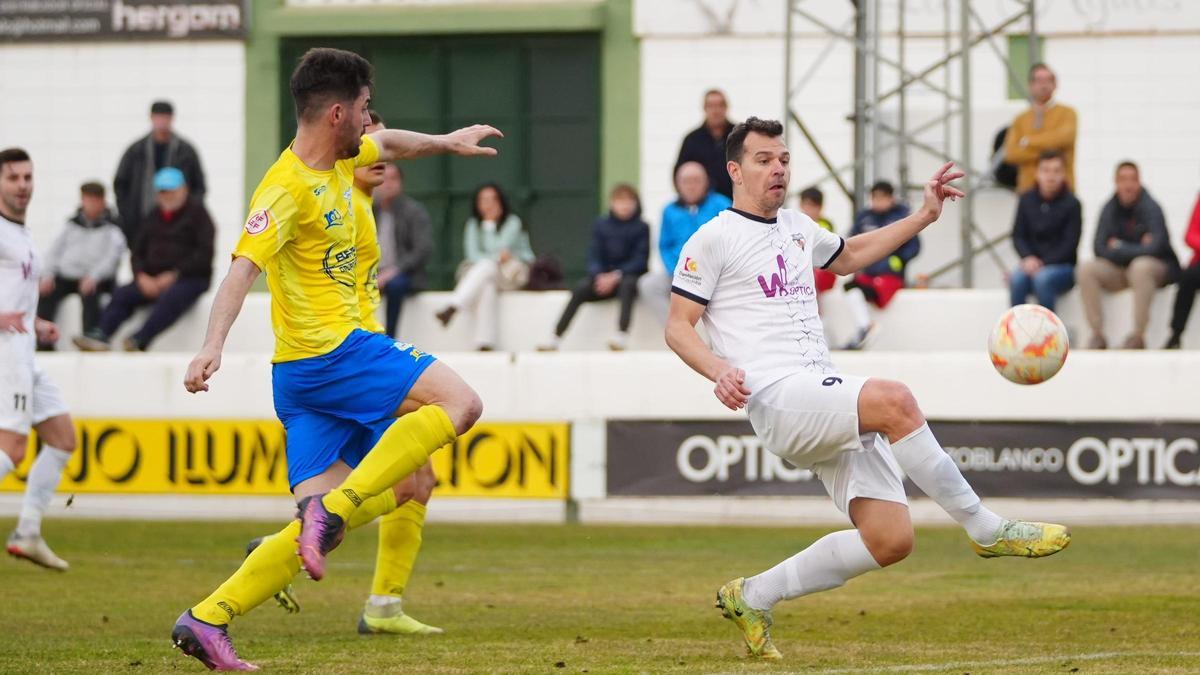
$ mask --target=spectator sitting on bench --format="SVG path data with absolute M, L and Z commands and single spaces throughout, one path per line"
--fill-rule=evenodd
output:
M 176 322 L 208 289 L 211 281 L 214 250 L 215 229 L 210 216 L 200 200 L 190 197 L 183 173 L 179 169 L 168 167 L 157 171 L 153 183 L 158 207 L 147 215 L 138 238 L 132 249 L 132 264 L 136 281 L 116 290 L 101 315 L 98 327 L 90 333 L 75 338 L 74 343 L 82 351 L 108 351 L 111 337 L 139 306 L 153 305 L 143 327 L 123 341 L 125 351 L 145 351 L 156 337 Z
M 1196 293 L 1200 288 L 1200 197 L 1198 197 L 1190 219 L 1185 238 L 1186 243 L 1193 252 L 1189 266 L 1181 272 L 1175 299 L 1171 322 L 1171 335 L 1164 348 L 1169 349 L 1180 349 L 1181 338 L 1191 312 Z
M 539 351 L 553 351 L 558 349 L 561 340 L 579 307 L 584 303 L 619 298 L 620 308 L 618 331 L 608 342 L 609 349 L 620 352 L 626 348 L 634 301 L 637 294 L 638 278 L 646 273 L 649 251 L 649 227 L 641 218 L 641 204 L 637 191 L 629 184 L 617 184 L 610 193 L 610 212 L 593 223 L 591 242 L 587 254 L 587 276 L 572 292 L 570 299 L 559 320 L 550 342 L 539 347 Z
M 1086 316 L 1092 332 L 1089 349 L 1105 349 L 1107 345 L 1103 323 L 1102 294 L 1133 288 L 1133 329 L 1122 344 L 1124 349 L 1145 349 L 1145 329 L 1149 322 L 1150 306 L 1156 291 L 1175 280 L 1179 273 L 1179 262 L 1171 246 L 1163 210 L 1141 185 L 1139 168 L 1133 162 L 1125 161 L 1118 165 L 1115 177 L 1115 195 L 1104 205 L 1099 218 L 1094 243 L 1095 258 L 1080 265 L 1077 274 Z
M 59 305 L 64 298 L 76 293 L 80 296 L 82 307 L 82 328 L 85 333 L 97 329 L 100 313 L 100 295 L 112 293 L 116 272 L 126 248 L 124 236 L 106 202 L 104 186 L 97 182 L 88 182 L 81 186 L 80 208 L 68 221 L 46 254 L 40 284 L 41 297 L 37 309 L 37 317 L 56 323 Z M 38 343 L 38 350 L 53 351 L 54 343 Z
M 1020 196 L 1015 217 L 1012 240 L 1021 261 L 1010 275 L 1010 299 L 1013 306 L 1025 303 L 1029 295 L 1034 295 L 1039 304 L 1053 311 L 1058 297 L 1074 287 L 1077 250 L 1081 235 L 1081 205 L 1066 182 L 1066 166 L 1062 154 L 1057 151 L 1044 151 L 1039 159 L 1034 187 Z
M 445 328 L 459 311 L 465 308 L 474 308 L 476 322 L 476 346 L 479 351 L 491 351 L 496 348 L 498 336 L 498 293 L 502 291 L 519 290 L 528 283 L 530 266 L 534 258 L 528 234 L 520 218 L 510 211 L 508 199 L 498 185 L 490 182 L 477 189 L 473 202 L 473 213 L 464 226 L 464 259 L 456 274 L 457 282 L 450 304 L 435 313 L 437 319 Z
M 663 271 L 644 274 L 638 281 L 638 295 L 665 326 L 669 309 L 673 275 L 682 249 L 687 240 L 704 224 L 732 205 L 729 198 L 711 189 L 705 168 L 699 162 L 689 161 L 679 166 L 675 175 L 677 198 L 663 209 L 659 233 L 658 250 L 664 267 Z
M 847 304 L 855 324 L 855 338 L 844 348 L 854 350 L 863 349 L 876 330 L 876 325 L 871 318 L 868 301 L 881 309 L 885 308 L 898 291 L 906 285 L 905 272 L 907 264 L 918 255 L 920 248 L 919 238 L 914 236 L 887 258 L 867 267 L 855 275 L 845 286 Z M 889 182 L 879 181 L 872 186 L 870 193 L 870 208 L 862 211 L 856 216 L 850 235 L 854 236 L 886 226 L 908 216 L 910 212 L 908 207 L 895 199 L 893 186 Z
M 823 192 L 818 188 L 814 186 L 805 189 L 800 194 L 800 211 L 810 218 L 820 227 L 830 232 L 835 232 L 833 225 L 823 214 Z M 818 297 L 825 292 L 833 288 L 836 282 L 836 275 L 826 269 L 813 269 L 814 280 Z

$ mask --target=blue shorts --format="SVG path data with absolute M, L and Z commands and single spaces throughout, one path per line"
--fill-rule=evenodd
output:
M 274 403 L 277 415 L 285 427 L 289 485 L 293 488 L 299 483 L 322 473 L 338 460 L 355 467 L 395 420 L 393 415 L 423 372 L 436 360 L 433 356 L 384 335 L 356 329 L 337 348 L 325 355 L 275 364 L 272 371 Z

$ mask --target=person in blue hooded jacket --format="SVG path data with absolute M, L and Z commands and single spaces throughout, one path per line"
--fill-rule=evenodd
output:
M 669 309 L 672 281 L 683 246 L 700 227 L 732 205 L 731 199 L 711 189 L 705 167 L 697 162 L 686 162 L 677 169 L 675 176 L 675 185 L 678 197 L 664 208 L 660 225 L 658 248 L 665 272 L 649 272 L 638 281 L 638 296 L 665 325 Z
M 551 342 L 539 348 L 543 351 L 555 351 L 579 307 L 584 303 L 618 298 L 620 303 L 618 332 L 608 341 L 609 348 L 615 351 L 623 350 L 627 346 L 633 306 L 637 293 L 638 280 L 647 270 L 650 242 L 648 225 L 642 220 L 640 198 L 635 188 L 627 184 L 617 184 L 610 194 L 610 212 L 595 221 L 587 254 L 587 276 L 572 292 L 571 297 L 558 322 Z

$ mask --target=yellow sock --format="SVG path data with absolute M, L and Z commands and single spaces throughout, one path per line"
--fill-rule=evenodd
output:
M 402 596 L 411 575 L 414 563 L 422 543 L 422 532 L 426 514 L 426 506 L 414 500 L 409 500 L 381 520 L 379 532 L 377 559 L 371 594 L 378 595 Z
M 355 510 L 347 524 L 347 528 L 352 530 L 367 524 L 379 517 L 394 512 L 397 508 L 394 490 L 388 489 L 378 495 L 364 501 L 362 505 Z
M 456 436 L 452 421 L 440 406 L 428 405 L 397 419 L 384 433 L 376 445 L 350 474 L 342 484 L 324 496 L 322 502 L 326 509 L 348 521 L 356 509 L 368 499 L 389 489 L 426 463 L 431 453 L 453 441 Z
M 236 616 L 245 614 L 285 587 L 300 570 L 300 561 L 297 555 L 296 539 L 300 532 L 300 522 L 296 519 L 279 532 L 266 538 L 243 562 L 237 571 L 207 598 L 192 608 L 192 613 L 196 618 L 211 624 L 226 625 Z

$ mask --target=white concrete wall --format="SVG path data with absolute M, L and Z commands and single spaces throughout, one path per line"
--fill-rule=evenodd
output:
M 1091 238 L 1101 205 L 1111 196 L 1113 167 L 1127 157 L 1142 165 L 1144 183 L 1164 208 L 1179 253 L 1186 251 L 1181 238 L 1200 186 L 1200 137 L 1193 120 L 1200 96 L 1200 4 L 1172 1 L 1131 3 L 1099 0 L 1084 2 L 1039 2 L 1039 30 L 1045 38 L 1045 58 L 1059 76 L 1058 98 L 1079 112 L 1076 175 L 1085 218 L 1083 258 L 1091 257 Z M 673 195 L 669 177 L 682 135 L 699 125 L 701 93 L 716 86 L 729 94 L 732 118 L 783 116 L 785 3 L 781 0 L 637 0 L 634 27 L 642 42 L 642 190 L 648 213 L 655 217 Z M 853 49 L 848 43 L 831 39 L 811 23 L 799 19 L 794 46 L 793 84 L 802 84 L 793 97 L 804 120 L 834 164 L 843 165 L 852 160 L 852 127 L 846 119 L 853 109 Z M 990 48 L 984 43 L 972 50 L 973 165 L 984 168 L 994 133 L 1025 107 L 1024 102 L 1007 100 L 1007 74 Z M 926 37 L 910 38 L 906 55 L 910 70 L 919 70 L 943 56 L 941 1 L 909 2 L 906 20 L 910 34 L 924 32 Z M 929 271 L 958 256 L 958 213 L 952 205 L 941 224 L 923 235 L 924 251 L 912 267 L 915 272 Z M 1010 229 L 1014 198 L 1003 191 L 978 192 L 975 217 L 990 236 Z M 823 175 L 823 169 L 800 135 L 792 130 L 793 189 L 797 191 Z M 943 112 L 943 99 L 918 87 L 909 90 L 910 127 Z M 849 2 L 807 2 L 800 5 L 834 27 L 853 32 Z M 839 196 L 832 179 L 819 184 L 827 196 L 827 213 L 839 228 L 848 228 L 852 217 L 848 200 Z M 975 1 L 970 4 L 990 23 L 1016 12 L 1015 4 Z M 977 285 L 1000 286 L 1003 277 L 994 263 L 983 257 L 976 264 Z M 914 180 L 935 167 L 937 159 L 915 150 L 909 154 Z M 895 30 L 895 3 L 883 1 L 882 32 Z M 884 89 L 896 84 L 895 72 L 884 65 L 880 71 Z M 938 126 L 921 139 L 940 147 L 943 133 Z M 1016 257 L 1007 243 L 999 251 L 1007 267 Z M 895 41 L 885 37 L 880 51 L 895 57 Z M 880 167 L 880 176 L 895 180 L 893 161 Z M 958 69 L 953 68 L 951 89 L 959 87 Z M 1024 32 L 1027 24 L 1018 21 L 1009 32 Z M 941 86 L 944 76 L 939 72 L 931 78 Z M 955 141 L 952 156 L 962 156 Z M 943 283 L 957 284 L 956 275 Z
M 175 129 L 196 146 L 209 184 L 206 203 L 218 228 L 217 256 L 220 261 L 231 251 L 244 219 L 244 46 L 240 41 L 114 44 L 107 43 L 0 45 L 0 147 L 21 146 L 29 151 L 35 162 L 35 191 L 27 220 L 37 244 L 45 249 L 78 205 L 78 186 L 89 179 L 104 182 L 113 203 L 112 180 L 122 153 L 129 144 L 149 131 L 149 106 L 154 99 L 168 99 L 175 105 Z

